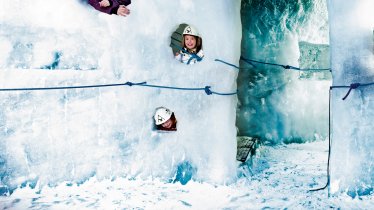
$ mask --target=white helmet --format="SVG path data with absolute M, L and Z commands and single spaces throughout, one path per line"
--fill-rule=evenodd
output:
M 172 114 L 172 112 L 168 109 L 164 107 L 160 107 L 156 109 L 156 112 L 154 116 L 155 122 L 156 125 L 160 125 L 164 123 L 171 118 Z
M 199 36 L 199 34 L 195 27 L 188 25 L 184 28 L 183 35 L 188 35 Z

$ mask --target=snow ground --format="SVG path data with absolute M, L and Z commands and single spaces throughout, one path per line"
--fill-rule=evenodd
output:
M 328 141 L 321 141 L 312 143 L 284 145 L 273 147 L 263 146 L 259 148 L 255 157 L 250 161 L 252 165 L 252 176 L 246 178 L 245 174 L 250 174 L 244 167 L 239 167 L 240 178 L 235 183 L 224 186 L 216 186 L 206 183 L 190 182 L 186 185 L 167 183 L 152 179 L 146 180 L 120 178 L 113 180 L 97 181 L 94 177 L 79 186 L 63 183 L 56 187 L 45 187 L 41 189 L 25 187 L 18 189 L 9 197 L 0 197 L 0 205 L 1 209 L 97 209 L 330 209 L 371 209 L 374 205 L 373 195 L 354 199 L 346 195 L 341 195 L 337 197 L 328 197 L 327 189 L 322 191 L 311 192 L 307 190 L 323 186 L 326 182 L 326 166 L 328 146 Z

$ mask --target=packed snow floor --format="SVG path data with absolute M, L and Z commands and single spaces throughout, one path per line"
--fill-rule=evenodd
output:
M 327 189 L 322 191 L 311 192 L 307 190 L 324 186 L 326 182 L 326 166 L 328 147 L 328 141 L 310 143 L 284 145 L 273 147 L 263 146 L 259 148 L 256 156 L 250 161 L 252 165 L 251 173 L 244 167 L 239 167 L 240 178 L 235 183 L 224 186 L 216 186 L 209 184 L 190 181 L 185 186 L 178 183 L 166 183 L 156 180 L 147 180 L 119 178 L 115 180 L 96 181 L 95 177 L 78 186 L 64 183 L 54 188 L 46 187 L 39 189 L 31 189 L 27 187 L 18 189 L 9 197 L 0 197 L 0 203 L 1 209 L 71 209 L 193 209 L 326 209 L 330 208 L 355 209 L 372 209 L 374 205 L 374 195 L 353 199 L 345 194 L 338 197 L 328 197 Z

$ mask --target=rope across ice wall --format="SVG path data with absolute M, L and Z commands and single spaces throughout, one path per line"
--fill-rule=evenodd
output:
M 134 83 L 132 82 L 125 82 L 127 83 L 109 84 L 94 85 L 80 86 L 71 86 L 51 87 L 29 88 L 4 88 L 0 89 L 1 92 L 10 91 L 26 91 L 47 90 L 70 89 L 93 88 L 109 87 L 118 86 L 140 86 L 154 88 L 172 89 L 176 90 L 193 91 L 204 91 L 208 95 L 212 95 L 212 94 L 224 96 L 237 94 L 237 91 L 233 92 L 224 93 L 218 92 L 211 90 L 211 86 L 207 86 L 198 88 L 184 87 L 169 86 L 161 85 L 155 85 L 147 84 L 147 82 Z M 328 71 L 332 72 L 330 68 L 320 69 L 304 69 L 288 65 L 264 62 L 245 58 L 242 55 L 240 59 L 256 68 L 255 63 L 281 67 L 285 69 L 300 71 Z M 349 88 L 348 92 L 343 98 L 344 101 L 349 95 L 352 90 L 361 87 L 367 86 L 374 85 L 374 82 L 370 83 L 353 83 L 349 85 L 335 86 L 331 86 L 330 89 L 343 88 Z M 220 59 L 216 59 L 213 61 L 219 62 L 237 69 L 248 69 L 246 68 L 241 68 L 235 65 Z
M 171 89 L 175 90 L 188 91 L 203 91 L 208 95 L 218 95 L 225 96 L 234 95 L 238 93 L 236 92 L 222 93 L 211 90 L 211 86 L 207 86 L 199 88 L 193 88 L 179 87 L 171 86 L 155 85 L 147 84 L 147 82 L 134 83 L 132 82 L 125 82 L 127 83 L 107 84 L 96 85 L 78 86 L 69 86 L 51 87 L 29 88 L 4 88 L 0 89 L 1 92 L 22 91 L 39 91 L 52 90 L 73 89 L 94 88 L 110 87 L 121 86 L 140 86 L 154 88 Z
M 331 68 L 311 69 L 305 68 L 301 68 L 288 65 L 273 63 L 265 62 L 246 58 L 242 56 L 239 59 L 253 66 L 254 67 L 256 67 L 255 63 L 260 64 L 274 66 L 281 67 L 285 69 L 299 71 L 330 71 L 331 73 Z M 330 89 L 345 88 L 349 89 L 345 96 L 341 99 L 344 100 L 348 97 L 352 90 L 357 89 L 360 87 L 362 87 L 374 85 L 374 81 L 370 83 L 353 83 L 349 85 L 331 86 Z M 230 63 L 220 59 L 215 59 L 215 61 L 220 62 L 224 64 L 235 68 L 239 70 L 242 69 L 249 69 L 247 68 L 242 68 Z

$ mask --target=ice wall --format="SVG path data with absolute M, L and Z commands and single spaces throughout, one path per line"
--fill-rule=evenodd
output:
M 372 123 L 374 118 L 374 109 L 373 102 L 374 90 L 373 86 L 366 86 L 352 91 L 347 99 L 343 101 L 342 99 L 348 91 L 348 88 L 336 89 L 332 89 L 332 130 L 331 177 L 331 184 L 330 182 L 331 193 L 346 192 L 351 196 L 362 195 L 372 192 L 374 183 L 374 177 L 373 173 L 374 165 L 374 154 L 372 150 L 374 146 L 373 139 L 374 135 Z M 373 34 L 374 20 L 374 2 L 370 0 L 351 1 L 331 0 L 328 3 L 330 31 L 331 61 L 333 76 L 333 86 L 348 86 L 352 83 L 372 83 L 374 78 Z
M 239 98 L 239 107 L 237 115 L 237 124 L 240 135 L 253 136 L 259 136 L 264 140 L 268 140 L 275 143 L 284 142 L 301 142 L 326 138 L 328 129 L 328 92 L 330 80 L 319 80 L 321 73 L 318 73 L 314 76 L 307 76 L 309 79 L 299 72 L 283 69 L 283 68 L 258 64 L 254 67 L 242 61 L 240 66 L 247 69 L 241 71 L 238 78 Z M 300 43 L 313 43 L 315 48 L 309 50 L 318 52 L 328 44 L 328 26 L 326 1 L 322 0 L 283 1 L 261 0 L 243 0 L 241 13 L 243 27 L 242 56 L 251 59 L 264 62 L 288 65 L 304 68 L 329 68 L 329 63 L 314 63 L 313 59 L 319 57 L 312 54 L 308 56 L 303 55 L 305 48 Z
M 236 96 L 206 95 L 204 91 L 189 91 L 125 86 L 104 88 L 37 91 L 0 92 L 0 177 L 2 187 L 14 188 L 25 182 L 53 185 L 63 181 L 82 182 L 93 176 L 100 179 L 122 176 L 132 178 L 157 178 L 167 181 L 173 180 L 181 162 L 194 170 L 193 179 L 217 183 L 232 182 L 236 177 L 236 131 L 235 122 Z M 213 61 L 216 57 L 238 65 L 240 53 L 241 29 L 239 0 L 152 0 L 134 0 L 130 7 L 131 15 L 125 18 L 101 13 L 77 0 L 23 1 L 0 1 L 0 88 L 68 86 L 145 81 L 149 84 L 182 87 L 204 87 L 208 85 L 216 92 L 235 92 L 237 71 L 229 66 Z M 189 66 L 175 60 L 170 46 L 171 35 L 181 22 L 194 25 L 202 36 L 205 56 L 202 62 Z M 155 108 L 165 106 L 174 111 L 178 121 L 178 132 L 162 133 L 153 130 L 153 116 Z

